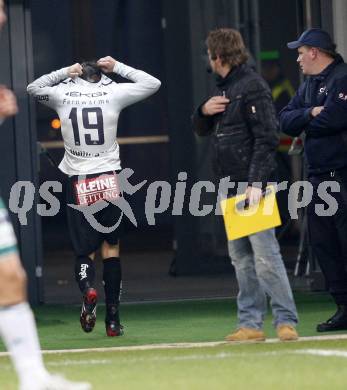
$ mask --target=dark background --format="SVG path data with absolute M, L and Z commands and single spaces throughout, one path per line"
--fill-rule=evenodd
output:
M 27 84 L 41 75 L 84 60 L 110 55 L 124 63 L 146 71 L 162 80 L 162 86 L 158 93 L 146 100 L 124 110 L 119 120 L 118 137 L 167 136 L 166 141 L 159 143 L 121 144 L 122 167 L 130 167 L 135 171 L 133 182 L 164 180 L 175 186 L 179 171 L 188 172 L 187 193 L 196 180 L 215 180 L 210 163 L 210 140 L 197 139 L 191 131 L 190 116 L 195 108 L 209 92 L 214 82 L 213 76 L 206 73 L 206 50 L 204 42 L 209 29 L 221 27 L 234 27 L 241 31 L 259 69 L 261 51 L 278 50 L 284 74 L 296 88 L 300 82 L 295 53 L 286 49 L 286 42 L 294 40 L 307 24 L 306 0 L 178 0 L 174 2 L 169 0 L 13 0 L 5 2 L 8 6 L 8 23 L 2 34 L 0 44 L 2 56 L 0 63 L 0 81 L 14 89 L 20 105 L 20 115 L 2 125 L 2 141 L 0 147 L 2 162 L 0 170 L 3 197 L 7 203 L 12 184 L 19 180 L 30 180 L 38 187 L 41 182 L 48 180 L 63 180 L 63 176 L 48 160 L 44 153 L 38 154 L 37 141 L 42 142 L 54 160 L 59 162 L 63 155 L 63 148 L 54 146 L 52 142 L 61 140 L 60 131 L 51 129 L 51 120 L 56 117 L 53 111 L 33 103 L 24 91 Z M 137 193 L 132 202 L 140 226 L 136 230 L 129 228 L 129 236 L 125 241 L 125 249 L 137 250 L 161 248 L 172 252 L 171 272 L 177 276 L 207 273 L 232 272 L 227 254 L 225 233 L 221 218 L 212 215 L 202 218 L 193 217 L 188 213 L 186 200 L 182 216 L 171 216 L 171 211 L 158 215 L 155 227 L 148 226 L 143 212 L 146 187 Z M 12 215 L 18 237 L 24 264 L 29 274 L 32 302 L 44 301 L 42 289 L 43 257 L 46 268 L 50 265 L 53 251 L 70 249 L 64 209 L 55 217 L 38 218 L 35 211 L 28 213 L 29 221 L 27 226 L 19 226 L 17 217 Z M 310 20 L 316 28 L 322 24 L 321 12 L 326 1 L 312 1 Z M 205 195 L 202 200 L 213 203 L 216 196 Z

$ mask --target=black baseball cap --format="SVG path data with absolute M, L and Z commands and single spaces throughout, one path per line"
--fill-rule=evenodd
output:
M 287 47 L 290 49 L 296 49 L 300 47 L 305 45 L 325 49 L 330 49 L 334 47 L 334 44 L 329 34 L 325 31 L 321 29 L 317 28 L 312 28 L 307 30 L 302 33 L 298 40 L 287 43 Z

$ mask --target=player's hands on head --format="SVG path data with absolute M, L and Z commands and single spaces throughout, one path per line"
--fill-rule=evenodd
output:
M 15 115 L 18 112 L 18 108 L 16 98 L 13 92 L 4 86 L 0 85 L 0 118 L 4 118 Z
M 68 75 L 70 78 L 74 78 L 79 76 L 82 75 L 83 69 L 82 67 L 79 63 L 75 63 L 75 64 L 69 67 L 68 70 Z
M 113 58 L 110 56 L 105 56 L 107 57 L 100 58 L 97 62 L 98 67 L 105 73 L 109 73 L 113 72 L 114 66 L 116 65 L 117 61 Z

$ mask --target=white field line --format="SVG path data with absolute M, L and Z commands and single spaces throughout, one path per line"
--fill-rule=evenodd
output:
M 101 348 L 70 349 L 54 350 L 43 350 L 42 353 L 47 354 L 76 353 L 101 352 L 124 351 L 143 351 L 147 350 L 168 349 L 183 349 L 194 348 L 213 347 L 226 345 L 241 344 L 246 344 L 244 343 L 232 343 L 224 341 L 219 341 L 215 342 L 207 342 L 185 343 L 171 343 L 153 344 L 134 346 L 107 347 Z M 338 340 L 347 340 L 347 334 L 343 334 L 339 335 L 326 335 L 320 336 L 300 337 L 297 341 L 293 341 L 290 343 L 295 343 L 309 341 Z M 264 343 L 284 343 L 275 338 L 271 339 L 267 339 Z M 8 352 L 1 352 L 0 357 L 9 356 Z
M 215 354 L 193 354 L 181 356 L 160 356 L 144 357 L 124 358 L 118 355 L 119 362 L 129 364 L 137 364 L 143 362 L 165 362 L 194 361 L 221 360 L 231 358 L 245 358 L 274 356 L 303 355 L 307 355 L 323 357 L 328 357 L 347 358 L 347 351 L 337 350 L 313 349 L 306 349 L 302 350 L 291 350 L 256 352 L 246 353 L 248 352 L 223 352 Z M 51 361 L 45 362 L 46 366 L 54 367 L 75 366 L 81 366 L 114 365 L 114 361 L 107 359 L 84 359 L 80 360 L 64 359 L 60 361 Z M 12 365 L 8 363 L 0 364 L 1 370 L 10 371 L 12 370 Z
M 347 358 L 347 351 L 339 350 L 334 350 L 314 349 L 304 349 L 302 350 L 296 350 L 295 353 L 298 354 L 310 355 L 328 357 L 332 357 L 330 356 L 337 357 L 342 357 Z
M 293 350 L 273 351 L 253 352 L 249 353 L 245 352 L 225 352 L 201 354 L 192 354 L 181 356 L 162 356 L 123 358 L 121 356 L 120 360 L 122 363 L 133 364 L 144 362 L 184 361 L 205 360 L 221 360 L 231 358 L 248 358 L 253 357 L 276 356 L 286 356 L 293 354 L 320 356 L 329 357 L 338 357 L 347 358 L 347 351 L 335 350 L 311 349 L 306 349 L 304 350 Z M 53 366 L 90 365 L 113 365 L 114 361 L 107 359 L 93 359 L 77 360 L 65 359 L 61 361 L 47 362 L 48 365 Z
M 249 353 L 245 352 L 227 352 L 200 354 L 192 354 L 181 356 L 161 356 L 125 358 L 121 358 L 121 363 L 157 362 L 170 361 L 210 360 L 221 360 L 229 358 L 233 358 L 275 356 L 301 355 L 311 355 L 315 356 L 347 358 L 347 351 L 339 350 L 309 349 L 299 350 L 266 351 L 260 352 L 253 352 Z M 47 365 L 58 366 L 83 365 L 105 365 L 114 364 L 114 361 L 107 359 L 95 359 L 77 360 L 65 359 L 60 362 L 48 362 Z
M 118 355 L 119 362 L 129 364 L 137 364 L 143 362 L 168 362 L 191 361 L 222 360 L 232 358 L 244 358 L 248 359 L 252 357 L 255 358 L 261 357 L 276 356 L 274 357 L 293 355 L 309 355 L 323 357 L 330 357 L 347 358 L 347 351 L 337 350 L 311 349 L 306 349 L 302 350 L 297 350 L 268 351 L 258 352 L 253 352 L 249 353 L 245 352 L 228 352 L 197 354 L 192 354 L 180 356 L 163 356 L 141 357 L 125 358 Z M 64 359 L 60 361 L 49 361 L 45 363 L 48 366 L 53 367 L 76 366 L 114 365 L 114 361 L 110 359 L 82 359 L 80 360 Z M 0 369 L 8 371 L 12 369 L 11 363 L 0 364 Z

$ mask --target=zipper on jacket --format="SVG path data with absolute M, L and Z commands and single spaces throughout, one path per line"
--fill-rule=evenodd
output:
M 235 130 L 237 131 L 233 131 L 229 133 L 216 133 L 217 138 L 229 137 L 232 136 L 243 133 L 243 130 Z
M 223 116 L 224 114 L 225 116 L 225 110 L 221 115 L 220 119 L 217 123 L 216 128 L 216 132 L 217 134 L 220 128 L 221 123 Z M 225 90 L 222 90 L 222 95 L 225 99 L 226 98 L 226 94 Z

